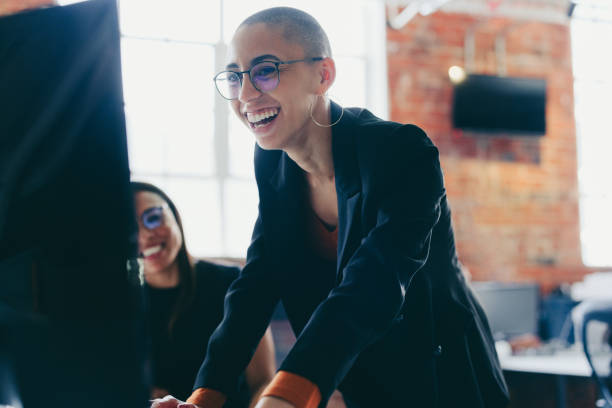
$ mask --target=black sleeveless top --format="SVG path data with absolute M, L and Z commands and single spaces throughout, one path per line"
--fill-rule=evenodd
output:
M 148 303 L 147 314 L 150 338 L 150 366 L 153 386 L 165 389 L 173 396 L 184 401 L 190 396 L 197 373 L 205 357 L 208 341 L 214 330 L 222 319 L 224 297 L 229 286 L 238 275 L 239 268 L 219 265 L 199 260 L 195 265 L 196 277 L 196 289 L 194 301 L 178 318 L 171 333 L 168 330 L 168 323 L 179 295 L 179 288 L 155 288 L 145 285 Z M 248 407 L 249 391 L 243 374 L 240 379 L 235 392 L 230 395 L 224 407 L 239 408 Z

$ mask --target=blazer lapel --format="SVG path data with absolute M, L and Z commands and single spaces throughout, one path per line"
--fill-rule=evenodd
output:
M 302 228 L 300 215 L 303 207 L 303 176 L 300 168 L 286 153 L 281 152 L 277 167 L 270 178 L 265 200 L 260 201 L 266 206 L 264 210 L 269 221 L 265 224 L 271 229 L 272 237 L 280 237 L 269 240 L 276 246 L 275 251 L 280 256 L 288 256 L 289 251 L 295 257 L 303 243 L 303 237 L 298 233 Z
M 357 118 L 351 111 L 345 108 L 342 119 L 332 128 L 332 149 L 338 205 L 338 241 L 337 264 L 337 277 L 338 281 L 342 279 L 341 272 L 360 243 L 361 230 L 359 213 L 362 199 L 362 190 L 360 174 L 357 158 L 355 135 L 357 129 L 355 125 Z M 336 104 L 332 102 L 332 118 L 339 116 L 341 108 Z
M 341 272 L 360 243 L 361 236 L 360 211 L 362 196 L 362 189 L 355 142 L 357 128 L 355 124 L 358 120 L 354 113 L 345 108 L 342 119 L 332 127 L 332 146 L 338 207 L 338 219 L 337 279 L 342 279 Z M 283 257 L 297 257 L 304 245 L 302 234 L 296 232 L 302 230 L 303 225 L 300 221 L 304 203 L 304 182 L 302 169 L 282 151 L 277 167 L 270 177 L 266 194 L 268 199 L 262 201 L 268 219 L 273 221 L 268 225 L 273 236 L 284 238 L 271 240 L 276 243 L 276 253 Z M 332 102 L 332 117 L 334 121 L 340 116 L 342 108 Z

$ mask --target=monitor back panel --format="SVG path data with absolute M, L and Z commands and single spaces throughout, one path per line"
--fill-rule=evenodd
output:
M 7 385 L 0 394 L 0 404 L 15 404 L 5 399 L 18 398 L 24 406 L 64 406 L 77 403 L 89 406 L 141 406 L 144 399 L 142 322 L 138 288 L 129 283 L 125 262 L 136 254 L 136 231 L 130 187 L 121 80 L 118 20 L 115 0 L 93 0 L 69 6 L 45 8 L 0 18 L 0 210 L 0 330 L 3 334 L 0 351 L 6 358 L 0 368 Z

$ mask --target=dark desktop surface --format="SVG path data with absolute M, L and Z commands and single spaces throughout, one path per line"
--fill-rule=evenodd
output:
M 144 372 L 144 331 L 142 326 L 140 288 L 128 279 L 127 260 L 136 255 L 136 225 L 133 218 L 121 84 L 118 19 L 115 0 L 93 0 L 71 6 L 46 8 L 0 18 L 0 199 L 0 389 L 0 405 L 54 407 L 85 405 L 89 407 L 145 407 L 147 394 Z

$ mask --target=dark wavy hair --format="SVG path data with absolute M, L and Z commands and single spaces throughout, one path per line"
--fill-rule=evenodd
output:
M 168 205 L 175 218 L 179 228 L 182 240 L 181 246 L 177 255 L 178 268 L 179 272 L 179 293 L 178 298 L 168 322 L 168 330 L 171 335 L 173 327 L 180 316 L 190 305 L 193 301 L 195 296 L 196 282 L 196 277 L 194 265 L 194 260 L 187 250 L 185 240 L 182 221 L 177 209 L 175 205 L 168 195 L 155 185 L 143 182 L 132 181 L 131 184 L 132 191 L 134 195 L 139 192 L 149 192 L 155 194 L 163 199 Z

